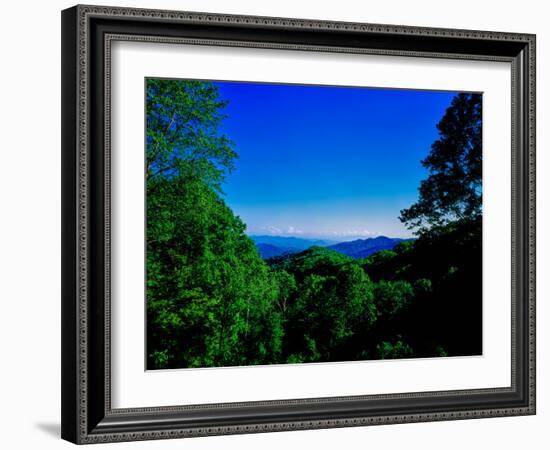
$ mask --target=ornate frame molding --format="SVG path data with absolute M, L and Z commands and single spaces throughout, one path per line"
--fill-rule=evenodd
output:
M 323 428 L 535 414 L 535 35 L 294 19 L 90 6 L 76 6 L 63 12 L 63 131 L 63 263 L 62 436 L 75 443 L 90 443 Z M 110 49 L 113 40 L 286 49 L 294 50 L 377 54 L 401 56 L 506 61 L 512 64 L 513 227 L 513 269 L 513 273 L 512 350 L 512 386 L 508 388 L 449 391 L 243 403 L 126 409 L 112 409 L 110 398 Z M 253 420 L 224 423 L 214 418 L 206 425 L 209 410 L 257 407 L 259 412 L 269 415 L 270 408 L 278 414 L 272 421 Z M 361 414 L 322 415 L 324 405 L 358 401 L 378 406 Z M 183 36 L 146 34 L 123 29 L 128 24 L 143 29 L 153 22 L 180 32 Z M 377 41 L 375 46 L 340 45 L 349 35 Z M 231 28 L 246 30 L 255 40 L 231 39 Z M 383 401 L 397 400 L 407 406 L 384 412 Z M 479 404 L 477 398 L 496 399 L 500 394 L 503 405 Z M 185 417 L 190 410 L 203 412 L 200 424 Z M 207 36 L 185 36 L 188 25 L 192 27 Z M 321 41 L 311 40 L 311 30 L 326 32 Z M 438 407 L 426 410 L 418 405 L 427 399 Z M 208 35 L 213 28 L 228 35 L 222 39 Z M 452 53 L 442 50 L 442 40 L 452 43 Z M 304 409 L 304 414 L 290 413 L 292 405 Z M 263 30 L 270 36 L 286 42 L 266 41 Z M 306 410 L 316 404 L 315 419 Z M 446 400 L 454 398 L 462 403 L 444 405 Z M 101 126 L 97 120 L 99 108 L 104 121 Z M 101 146 L 103 154 L 99 161 L 96 152 Z M 99 106 L 97 97 L 101 86 L 103 90 Z M 100 392 L 100 401 L 91 400 Z M 392 38 L 393 48 L 385 45 Z M 284 420 L 284 407 L 289 416 Z

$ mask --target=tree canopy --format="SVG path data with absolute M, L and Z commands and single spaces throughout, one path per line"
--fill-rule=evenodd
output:
M 245 234 L 245 225 L 227 206 L 219 194 L 224 177 L 232 168 L 236 155 L 228 138 L 219 134 L 219 125 L 223 117 L 221 111 L 225 105 L 213 84 L 196 81 L 147 80 L 147 338 L 148 366 L 152 368 L 217 366 L 261 363 L 273 360 L 279 352 L 282 333 L 275 289 L 267 267 L 256 251 L 254 244 Z
M 429 172 L 429 176 L 420 183 L 418 201 L 408 208 L 401 211 L 400 220 L 406 224 L 409 229 L 416 229 L 419 234 L 437 226 L 442 226 L 455 220 L 481 215 L 482 197 L 481 187 L 482 179 L 482 95 L 461 93 L 455 97 L 437 126 L 439 137 L 432 145 L 430 153 L 421 163 Z
M 233 144 L 227 136 L 219 133 L 219 126 L 224 118 L 222 111 L 228 103 L 220 99 L 218 89 L 211 83 L 194 80 L 149 79 L 146 82 L 146 165 L 148 181 L 161 176 L 165 178 L 178 175 L 184 177 L 192 176 L 199 178 L 210 187 L 219 190 L 226 176 L 234 167 L 234 159 L 238 156 L 233 148 Z

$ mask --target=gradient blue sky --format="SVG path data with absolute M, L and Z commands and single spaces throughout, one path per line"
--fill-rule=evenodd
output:
M 436 126 L 456 92 L 443 92 L 232 82 L 215 82 L 223 99 L 229 100 L 222 131 L 235 142 L 235 149 L 239 155 L 234 172 L 229 176 L 224 187 L 226 203 L 246 222 L 248 235 L 267 234 L 331 239 L 337 241 L 380 235 L 404 237 L 412 235 L 398 219 L 400 210 L 409 206 L 417 200 L 419 183 L 428 173 L 419 163 L 429 152 L 431 144 L 437 137 Z

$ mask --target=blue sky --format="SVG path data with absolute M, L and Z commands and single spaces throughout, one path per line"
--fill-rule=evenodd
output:
M 229 82 L 215 82 L 223 99 L 229 101 L 221 131 L 233 140 L 239 157 L 234 171 L 228 178 L 224 188 L 226 203 L 246 222 L 248 234 L 267 234 L 345 240 L 380 235 L 404 237 L 412 235 L 398 219 L 399 211 L 417 201 L 419 182 L 428 175 L 420 162 L 429 152 L 431 144 L 437 137 L 436 126 L 456 92 L 444 92 Z

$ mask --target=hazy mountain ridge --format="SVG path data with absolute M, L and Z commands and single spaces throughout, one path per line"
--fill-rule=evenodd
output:
M 279 256 L 283 256 L 301 251 L 296 249 L 285 247 L 278 247 L 278 246 L 266 243 L 256 243 L 256 247 L 262 259 L 264 260 Z
M 328 240 L 278 236 L 250 236 L 254 241 L 260 255 L 264 260 L 266 259 L 288 255 L 301 252 L 315 246 L 327 248 L 356 259 L 364 258 L 382 250 L 392 250 L 398 243 L 411 240 L 413 239 L 391 238 L 384 236 L 380 236 L 372 238 L 358 239 L 351 241 L 334 243 Z
M 348 242 L 343 242 L 333 245 L 328 246 L 328 248 L 339 252 L 356 259 L 365 258 L 379 251 L 386 250 L 391 250 L 399 243 L 412 240 L 413 239 L 391 238 L 384 236 L 379 236 L 374 238 L 360 239 Z
M 279 247 L 284 247 L 297 250 L 304 250 L 312 246 L 326 246 L 337 243 L 336 241 L 332 241 L 319 239 L 313 239 L 301 238 L 290 236 L 255 235 L 248 236 L 257 244 L 268 244 Z

